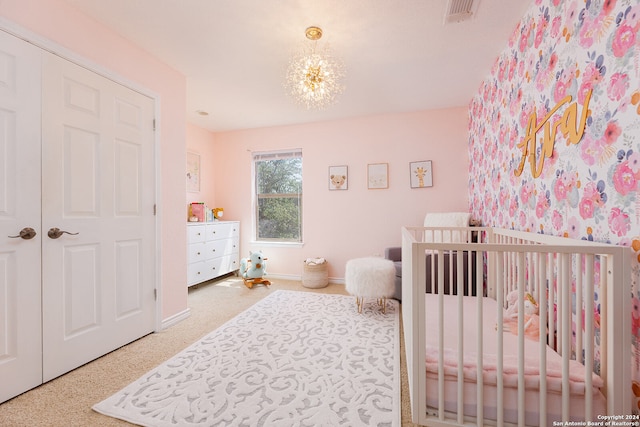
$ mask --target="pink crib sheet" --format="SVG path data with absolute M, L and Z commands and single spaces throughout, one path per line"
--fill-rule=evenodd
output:
M 490 298 L 483 298 L 483 406 L 485 418 L 496 419 L 497 409 L 497 346 L 499 333 L 503 335 L 503 373 L 504 395 L 503 402 L 506 422 L 517 422 L 518 352 L 518 337 L 507 330 L 503 331 L 497 324 L 498 303 Z M 477 297 L 463 297 L 464 324 L 462 330 L 463 336 L 464 390 L 463 394 L 465 415 L 476 416 L 477 398 L 477 356 L 478 352 L 477 331 Z M 444 342 L 445 410 L 453 412 L 457 411 L 458 343 L 458 296 L 444 295 Z M 439 326 L 438 305 L 438 294 L 425 294 L 426 369 L 427 373 L 427 406 L 438 408 L 438 330 Z M 527 424 L 538 425 L 540 372 L 540 343 L 525 338 L 525 420 Z M 562 419 L 562 357 L 546 345 L 547 417 L 549 422 Z M 572 359 L 569 370 L 571 410 L 572 419 L 585 421 L 585 367 Z M 601 392 L 602 380 L 598 375 L 592 374 L 594 412 L 592 416 L 606 413 L 606 399 Z

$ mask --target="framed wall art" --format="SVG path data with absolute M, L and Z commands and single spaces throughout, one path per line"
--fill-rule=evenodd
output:
M 410 162 L 410 184 L 411 188 L 424 188 L 433 186 L 432 175 L 432 161 L 419 161 L 415 162 Z
M 329 180 L 328 178 L 329 185 L 329 190 L 348 190 L 348 166 L 329 166 Z
M 368 164 L 367 175 L 368 189 L 384 189 L 388 188 L 388 163 L 376 163 L 374 164 Z
M 200 164 L 200 155 L 192 152 L 187 152 L 186 182 L 187 192 L 200 192 L 200 179 L 201 175 Z

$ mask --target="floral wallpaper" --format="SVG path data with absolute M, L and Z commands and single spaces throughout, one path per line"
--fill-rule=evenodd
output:
M 469 199 L 472 216 L 487 225 L 610 243 L 628 246 L 632 264 L 632 326 L 633 358 L 632 375 L 640 391 L 640 198 L 638 194 L 640 176 L 640 0 L 534 0 L 474 98 L 469 107 L 470 161 Z M 555 144 L 543 144 L 545 121 L 549 130 L 557 129 Z M 540 128 L 534 146 L 523 143 L 531 126 Z M 583 117 L 584 131 L 575 143 L 569 137 Z M 522 158 L 527 146 L 536 154 L 535 166 Z M 574 108 L 568 129 L 563 128 L 566 117 L 563 112 Z M 528 122 L 535 111 L 535 123 Z M 562 108 L 554 112 L 554 108 L 564 102 Z

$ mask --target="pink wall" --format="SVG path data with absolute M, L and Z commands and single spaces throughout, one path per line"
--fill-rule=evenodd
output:
M 175 208 L 184 204 L 185 181 L 185 146 L 186 82 L 184 76 L 101 25 L 81 14 L 64 2 L 56 0 L 14 0 L 0 2 L 0 16 L 93 62 L 160 95 L 161 103 L 160 122 L 160 172 L 161 178 L 160 210 L 162 234 L 162 256 L 160 260 L 162 288 L 162 318 L 167 318 L 186 309 L 186 246 L 185 217 L 182 210 Z
M 302 261 L 309 257 L 326 257 L 330 264 L 329 278 L 341 280 L 344 276 L 345 262 L 352 258 L 383 254 L 386 247 L 400 244 L 400 227 L 406 225 L 421 225 L 426 211 L 468 211 L 468 191 L 467 108 L 459 108 L 403 114 L 379 116 L 292 126 L 249 130 L 215 134 L 215 155 L 211 165 L 215 170 L 215 202 L 225 209 L 225 219 L 241 220 L 241 256 L 247 256 L 250 250 L 262 250 L 269 259 L 269 274 L 299 276 L 302 272 Z M 252 243 L 251 152 L 285 149 L 303 148 L 303 247 L 283 247 Z M 410 189 L 409 162 L 433 160 L 433 188 Z M 389 163 L 389 189 L 367 190 L 367 167 L 368 163 Z M 328 167 L 334 165 L 348 165 L 348 190 L 328 190 Z
M 210 132 L 201 128 L 191 124 L 187 124 L 186 143 L 186 147 L 187 151 L 200 155 L 201 163 L 200 192 L 187 192 L 185 206 L 185 222 L 188 215 L 188 207 L 191 202 L 203 202 L 210 208 L 218 207 L 215 204 L 215 183 L 214 174 L 215 168 L 209 165 L 214 158 L 214 135 Z

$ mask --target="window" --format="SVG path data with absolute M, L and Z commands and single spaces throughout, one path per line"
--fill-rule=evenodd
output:
M 287 151 L 253 153 L 255 204 L 255 228 L 257 241 L 291 242 L 302 243 L 302 150 L 291 150 Z

